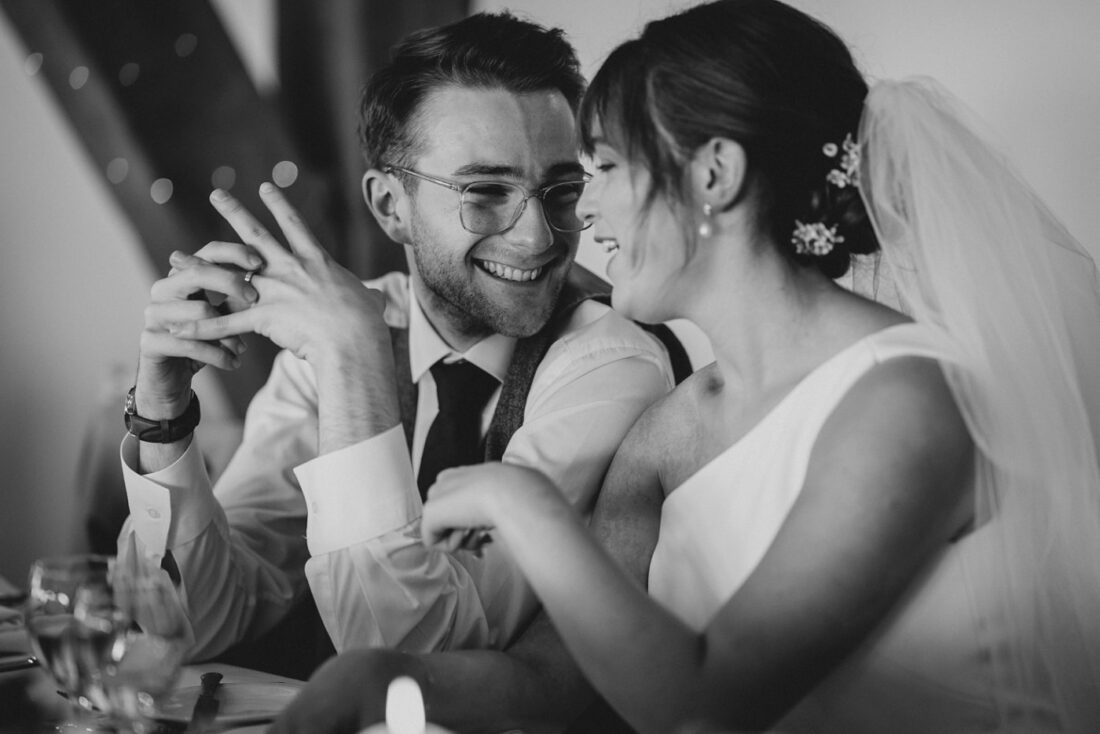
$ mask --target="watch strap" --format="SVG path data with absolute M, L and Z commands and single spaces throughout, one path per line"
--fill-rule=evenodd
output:
M 199 400 L 192 389 L 187 409 L 179 416 L 171 419 L 154 420 L 137 415 L 134 399 L 135 385 L 128 393 L 124 410 L 124 422 L 128 432 L 140 441 L 154 443 L 172 443 L 182 439 L 193 433 L 200 421 L 201 415 Z

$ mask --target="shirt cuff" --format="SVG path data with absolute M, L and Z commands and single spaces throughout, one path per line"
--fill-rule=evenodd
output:
M 162 470 L 143 475 L 138 472 L 138 439 L 128 434 L 123 440 L 120 450 L 120 455 L 132 526 L 144 546 L 147 557 L 159 561 L 166 549 L 191 541 L 206 529 L 216 513 L 218 504 L 210 490 L 210 483 L 201 454 L 194 440 L 177 460 Z
M 380 536 L 402 527 L 422 514 L 422 504 L 413 474 L 403 427 L 399 425 L 362 442 L 318 457 L 294 468 L 307 504 L 307 544 L 311 555 L 316 556 L 349 547 Z

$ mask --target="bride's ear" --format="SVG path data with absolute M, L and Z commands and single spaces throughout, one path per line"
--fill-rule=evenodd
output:
M 728 210 L 746 196 L 746 177 L 747 159 L 743 146 L 729 138 L 714 137 L 697 149 L 691 164 L 693 192 L 697 200 L 707 202 L 717 211 Z
M 408 214 L 408 196 L 399 179 L 391 173 L 372 168 L 364 174 L 361 183 L 364 201 L 381 227 L 392 240 L 398 243 L 405 244 L 411 242 Z

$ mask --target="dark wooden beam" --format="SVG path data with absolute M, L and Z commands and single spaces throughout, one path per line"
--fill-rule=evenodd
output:
M 104 0 L 92 3 L 79 0 L 2 0 L 1 6 L 31 52 L 43 55 L 39 77 L 49 86 L 104 183 L 133 224 L 156 271 L 165 272 L 171 250 L 194 251 L 210 240 L 236 238 L 208 203 L 208 195 L 219 176 L 257 214 L 263 209 L 256 192 L 259 183 L 272 177 L 272 168 L 281 161 L 296 161 L 299 157 L 274 108 L 258 94 L 216 14 L 205 0 L 178 2 Z M 261 337 L 250 337 L 249 354 L 238 371 L 219 374 L 239 415 L 267 376 L 276 348 Z M 314 203 L 321 176 L 304 168 L 287 196 Z
M 40 78 L 49 86 L 102 179 L 133 224 L 156 271 L 165 273 L 172 250 L 194 251 L 212 239 L 238 239 L 207 202 L 213 187 L 228 188 L 273 230 L 278 231 L 257 196 L 259 183 L 277 179 L 272 170 L 283 161 L 296 165 L 297 177 L 285 192 L 333 256 L 363 278 L 405 267 L 403 251 L 380 231 L 362 202 L 359 181 L 364 169 L 356 135 L 359 93 L 366 78 L 388 59 L 391 46 L 413 29 L 455 21 L 468 13 L 468 0 L 328 0 L 320 3 L 280 0 L 278 7 L 281 90 L 277 99 L 267 99 L 257 91 L 209 0 L 0 0 L 31 53 L 41 54 Z M 250 335 L 248 355 L 237 372 L 219 373 L 236 411 L 241 414 L 268 373 L 276 348 L 265 339 Z

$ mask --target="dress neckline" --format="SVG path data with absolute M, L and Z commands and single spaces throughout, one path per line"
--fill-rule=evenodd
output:
M 887 333 L 920 327 L 919 323 L 910 321 L 888 326 L 863 336 L 837 351 L 809 371 L 801 378 L 752 426 L 734 441 L 701 465 L 665 495 L 665 503 L 681 488 L 692 482 L 701 474 L 751 437 L 760 431 L 762 426 L 768 423 L 807 385 L 830 366 L 868 342 L 880 338 Z

